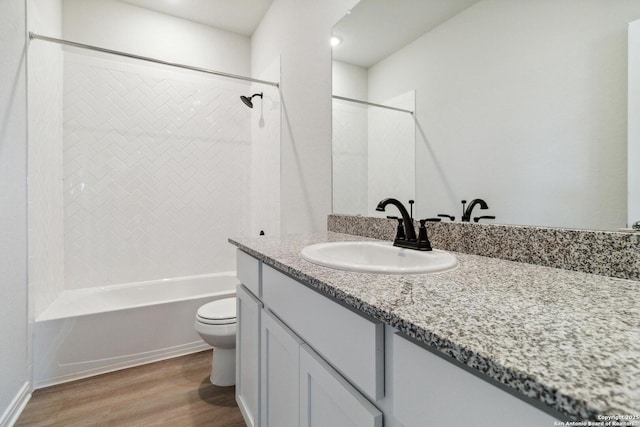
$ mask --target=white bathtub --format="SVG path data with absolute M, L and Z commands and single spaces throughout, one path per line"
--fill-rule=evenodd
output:
M 197 309 L 204 303 L 218 299 L 234 296 L 237 280 L 234 272 L 223 273 L 146 282 L 64 291 L 48 309 L 34 321 L 34 387 L 38 388 L 190 353 L 210 348 L 195 331 L 193 326 Z

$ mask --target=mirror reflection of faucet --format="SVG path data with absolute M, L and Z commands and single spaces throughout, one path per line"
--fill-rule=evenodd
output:
M 465 207 L 467 201 L 462 199 L 463 210 L 463 214 L 461 220 L 463 222 L 470 222 L 472 213 L 476 205 L 480 205 L 480 209 L 485 210 L 489 208 L 487 204 L 484 200 L 478 198 L 471 201 L 468 206 Z M 482 219 L 495 219 L 495 216 L 490 216 L 486 215 L 488 216 L 483 216 L 473 217 L 473 221 L 477 223 Z

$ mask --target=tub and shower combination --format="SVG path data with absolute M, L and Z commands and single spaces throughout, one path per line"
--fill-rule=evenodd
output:
M 195 313 L 200 306 L 208 302 L 235 295 L 237 279 L 234 271 L 164 280 L 64 291 L 49 308 L 36 319 L 34 326 L 34 384 L 38 388 L 203 350 L 210 348 L 194 330 Z
M 262 230 L 276 234 L 279 229 L 279 186 L 280 128 L 280 98 L 278 83 L 157 59 L 30 33 L 30 62 L 48 64 L 51 55 L 62 67 L 30 67 L 35 81 L 61 80 L 58 84 L 30 86 L 30 103 L 44 107 L 46 99 L 56 99 L 50 105 L 62 105 L 62 117 L 51 115 L 51 130 L 61 126 L 62 141 L 34 143 L 29 155 L 52 160 L 30 179 L 30 188 L 47 188 L 29 195 L 31 205 L 56 206 L 42 218 L 30 225 L 30 291 L 33 314 L 33 384 L 38 388 L 211 348 L 193 328 L 198 308 L 208 302 L 236 295 L 235 252 L 226 241 L 228 237 Z M 135 15 L 164 28 L 156 13 L 135 7 Z M 140 52 L 158 47 L 145 39 L 130 41 Z M 259 77 L 272 78 L 279 75 L 279 58 Z M 63 23 L 80 35 L 88 25 L 69 19 Z M 97 17 L 107 2 L 89 5 Z M 129 5 L 114 1 L 112 7 L 127 13 Z M 236 44 L 229 44 L 229 55 L 240 56 Z M 43 186 L 49 182 L 63 182 L 62 189 Z M 208 52 L 212 49 L 208 38 L 200 46 Z M 227 45 L 227 37 L 219 39 L 221 48 Z M 201 35 L 201 24 L 192 29 Z M 77 2 L 79 8 L 92 2 Z M 253 104 L 240 100 L 252 98 Z

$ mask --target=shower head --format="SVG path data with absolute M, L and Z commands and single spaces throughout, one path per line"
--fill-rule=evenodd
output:
M 263 98 L 263 93 L 256 93 L 249 97 L 245 96 L 240 96 L 240 98 L 244 104 L 248 106 L 249 108 L 253 108 L 253 105 L 252 98 L 257 96 L 261 98 Z

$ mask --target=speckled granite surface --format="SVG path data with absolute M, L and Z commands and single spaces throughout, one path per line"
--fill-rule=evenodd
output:
M 626 233 L 508 225 L 453 222 L 427 223 L 428 233 L 433 247 L 440 249 L 503 259 L 627 279 L 640 280 L 640 233 Z M 342 215 L 329 215 L 328 220 L 328 231 L 374 238 L 392 240 L 395 235 L 396 222 L 383 218 Z
M 466 254 L 456 253 L 460 264 L 456 270 L 439 274 L 390 276 L 346 272 L 317 266 L 302 259 L 298 254 L 305 245 L 328 241 L 363 240 L 355 236 L 329 232 L 317 234 L 229 239 L 231 243 L 253 256 L 349 306 L 384 322 L 527 396 L 538 400 L 569 417 L 577 419 L 597 419 L 598 415 L 640 414 L 640 288 L 638 282 Z

